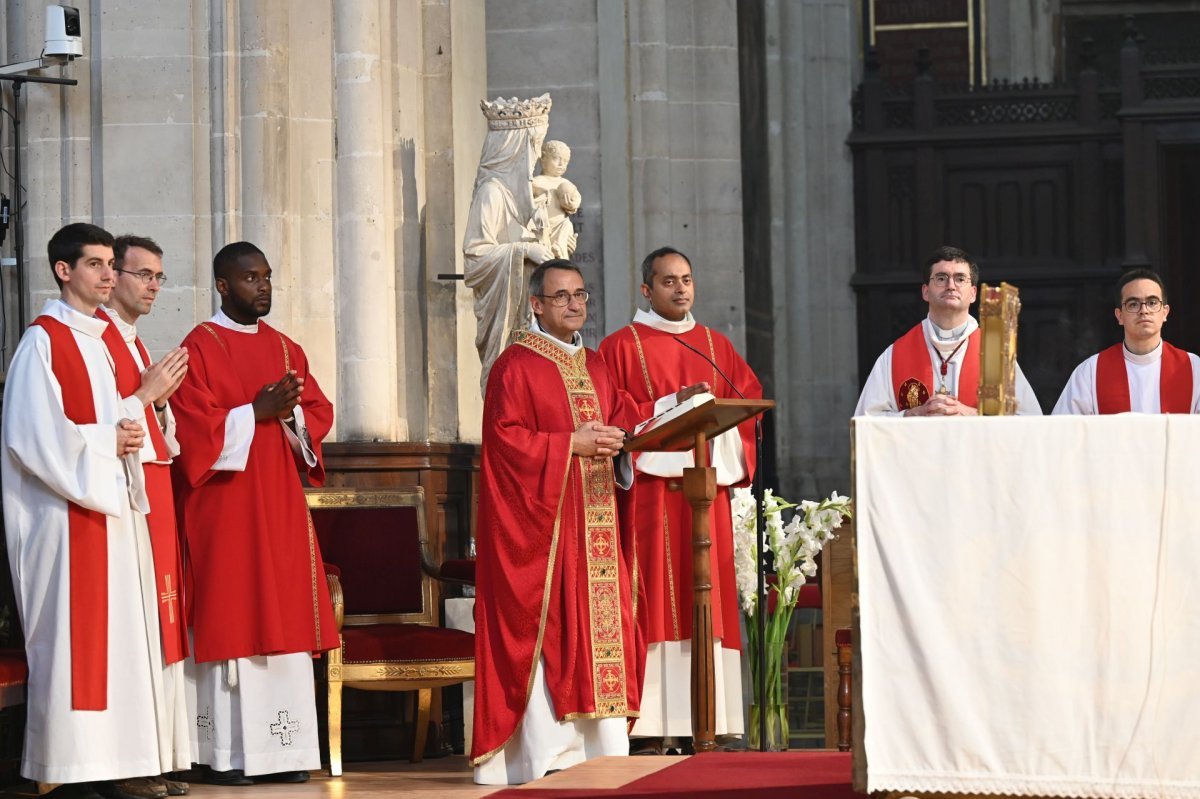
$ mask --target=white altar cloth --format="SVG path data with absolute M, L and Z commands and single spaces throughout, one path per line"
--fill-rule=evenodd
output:
M 1200 417 L 1128 415 L 1121 416 L 951 419 L 859 418 L 854 421 L 856 531 L 860 621 L 855 643 L 860 652 L 863 741 L 868 789 L 1077 797 L 1200 797 L 1200 481 Z

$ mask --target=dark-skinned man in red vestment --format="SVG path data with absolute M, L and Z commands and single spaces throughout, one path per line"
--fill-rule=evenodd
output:
M 593 757 L 628 754 L 627 719 L 637 715 L 640 658 L 634 619 L 631 531 L 619 523 L 616 485 L 633 481 L 626 462 L 623 477 L 615 474 L 614 460 L 634 419 L 627 398 L 616 389 L 600 356 L 584 347 L 578 332 L 586 320 L 588 295 L 578 266 L 557 258 L 538 266 L 531 275 L 529 293 L 534 320 L 493 363 L 485 393 L 477 537 L 476 694 L 472 757 L 476 783 L 520 784 Z
M 193 592 L 191 602 L 199 762 L 205 766 L 204 780 L 215 784 L 246 785 L 255 782 L 303 782 L 320 763 L 311 655 L 339 644 L 319 550 L 298 472 L 303 469 L 313 486 L 325 480 L 320 443 L 332 426 L 332 406 L 310 374 L 306 355 L 296 343 L 260 320 L 270 312 L 272 269 L 262 251 L 248 242 L 226 245 L 214 258 L 215 282 L 222 310 L 188 334 L 189 372 L 172 400 L 182 453 L 174 465 L 180 522 L 186 533 Z
M 648 646 L 641 716 L 631 731 L 635 753 L 660 753 L 666 745 L 687 749 L 691 733 L 690 675 L 693 602 L 692 557 L 692 511 L 681 491 L 668 489 L 694 461 L 690 453 L 641 453 L 635 456 L 638 564 L 647 595 L 643 618 Z M 641 292 L 651 310 L 638 310 L 632 323 L 603 339 L 599 349 L 620 388 L 630 393 L 642 418 L 653 417 L 704 392 L 720 398 L 762 398 L 761 384 L 725 335 L 696 322 L 691 313 L 696 294 L 690 259 L 674 248 L 662 247 L 643 259 Z M 741 735 L 742 727 L 740 611 L 735 577 L 729 487 L 749 484 L 755 465 L 754 422 L 750 420 L 710 442 L 710 463 L 716 468 L 717 492 L 711 511 L 712 612 L 717 735 Z

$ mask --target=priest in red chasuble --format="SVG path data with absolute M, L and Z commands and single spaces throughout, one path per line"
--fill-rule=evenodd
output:
M 630 528 L 619 520 L 617 486 L 633 482 L 627 459 L 622 470 L 615 459 L 636 416 L 612 382 L 600 356 L 583 346 L 578 332 L 586 320 L 588 294 L 578 267 L 565 260 L 551 260 L 533 270 L 529 291 L 534 320 L 493 363 L 485 394 L 477 540 L 476 693 L 472 761 L 480 784 L 521 784 L 593 757 L 628 754 L 627 720 L 637 715 L 639 704 L 639 657 L 634 615 L 635 578 Z
M 170 757 L 158 727 L 168 715 L 163 692 L 164 667 L 151 545 L 144 514 L 151 512 L 140 461 L 149 423 L 145 407 L 158 397 L 156 388 L 147 397 L 122 396 L 104 336 L 109 324 L 96 311 L 110 299 L 115 280 L 112 235 L 95 225 L 75 222 L 57 231 L 48 244 L 49 263 L 61 295 L 48 301 L 20 340 L 8 371 L 4 395 L 0 468 L 7 549 L 28 662 L 27 713 L 21 775 L 43 783 L 60 784 L 45 795 L 54 799 L 97 799 L 97 791 L 115 795 L 107 781 L 159 774 Z
M 185 530 L 194 593 L 190 599 L 197 698 L 195 726 L 204 779 L 214 784 L 245 785 L 253 781 L 301 782 L 320 764 L 311 654 L 339 645 L 321 558 L 298 472 L 304 471 L 314 486 L 325 479 L 320 444 L 333 422 L 332 405 L 319 388 L 301 346 L 261 320 L 271 310 L 272 270 L 264 254 L 251 243 L 239 242 L 225 246 L 214 258 L 214 275 L 222 309 L 186 336 L 189 372 L 172 399 L 181 451 L 173 466 L 180 522 Z
M 645 625 L 648 647 L 641 716 L 632 729 L 635 752 L 662 752 L 664 745 L 686 748 L 691 732 L 690 672 L 693 604 L 692 551 L 692 511 L 681 491 L 668 489 L 693 463 L 692 452 L 680 453 L 640 453 L 635 455 L 638 565 L 648 598 L 638 622 Z M 608 336 L 599 347 L 619 387 L 632 395 L 642 419 L 655 416 L 702 393 L 722 398 L 762 398 L 762 387 L 751 369 L 724 334 L 696 322 L 691 312 L 695 296 L 691 262 L 683 253 L 667 246 L 650 253 L 643 261 L 641 292 L 651 309 L 638 311 L 631 324 Z M 739 606 L 734 565 L 729 487 L 749 484 L 757 461 L 754 422 L 750 420 L 710 442 L 710 461 L 716 470 L 717 494 L 711 509 L 712 610 L 717 735 L 737 735 L 743 732 Z
M 921 293 L 929 308 L 928 316 L 889 346 L 877 360 L 866 381 L 854 415 L 929 416 L 977 416 L 980 363 L 980 335 L 978 322 L 968 313 L 978 293 L 979 266 L 966 251 L 956 247 L 941 246 L 926 259 Z M 1042 415 L 1041 407 L 1021 369 L 1016 365 L 1016 415 Z
M 1122 341 L 1088 358 L 1074 370 L 1054 409 L 1054 414 L 1174 413 L 1191 414 L 1200 412 L 1200 357 L 1175 347 L 1163 340 L 1162 330 L 1170 312 L 1164 283 L 1157 273 L 1148 269 L 1133 269 L 1122 274 L 1117 283 L 1114 314 L 1124 333 Z

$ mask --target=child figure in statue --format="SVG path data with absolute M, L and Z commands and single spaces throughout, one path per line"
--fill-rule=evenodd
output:
M 577 239 L 569 216 L 577 212 L 581 203 L 581 196 L 576 186 L 570 181 L 563 177 L 571 156 L 570 148 L 562 141 L 553 140 L 544 142 L 541 159 L 541 174 L 533 177 L 532 186 L 536 215 L 542 226 L 540 237 L 543 245 L 550 249 L 554 258 L 570 258 L 575 250 Z

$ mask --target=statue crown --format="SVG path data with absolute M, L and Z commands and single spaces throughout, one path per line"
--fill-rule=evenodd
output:
M 480 101 L 480 106 L 488 122 L 488 130 L 501 130 L 527 128 L 548 125 L 548 117 L 552 103 L 550 95 L 546 93 L 526 100 L 499 98 L 490 102 L 486 100 Z

